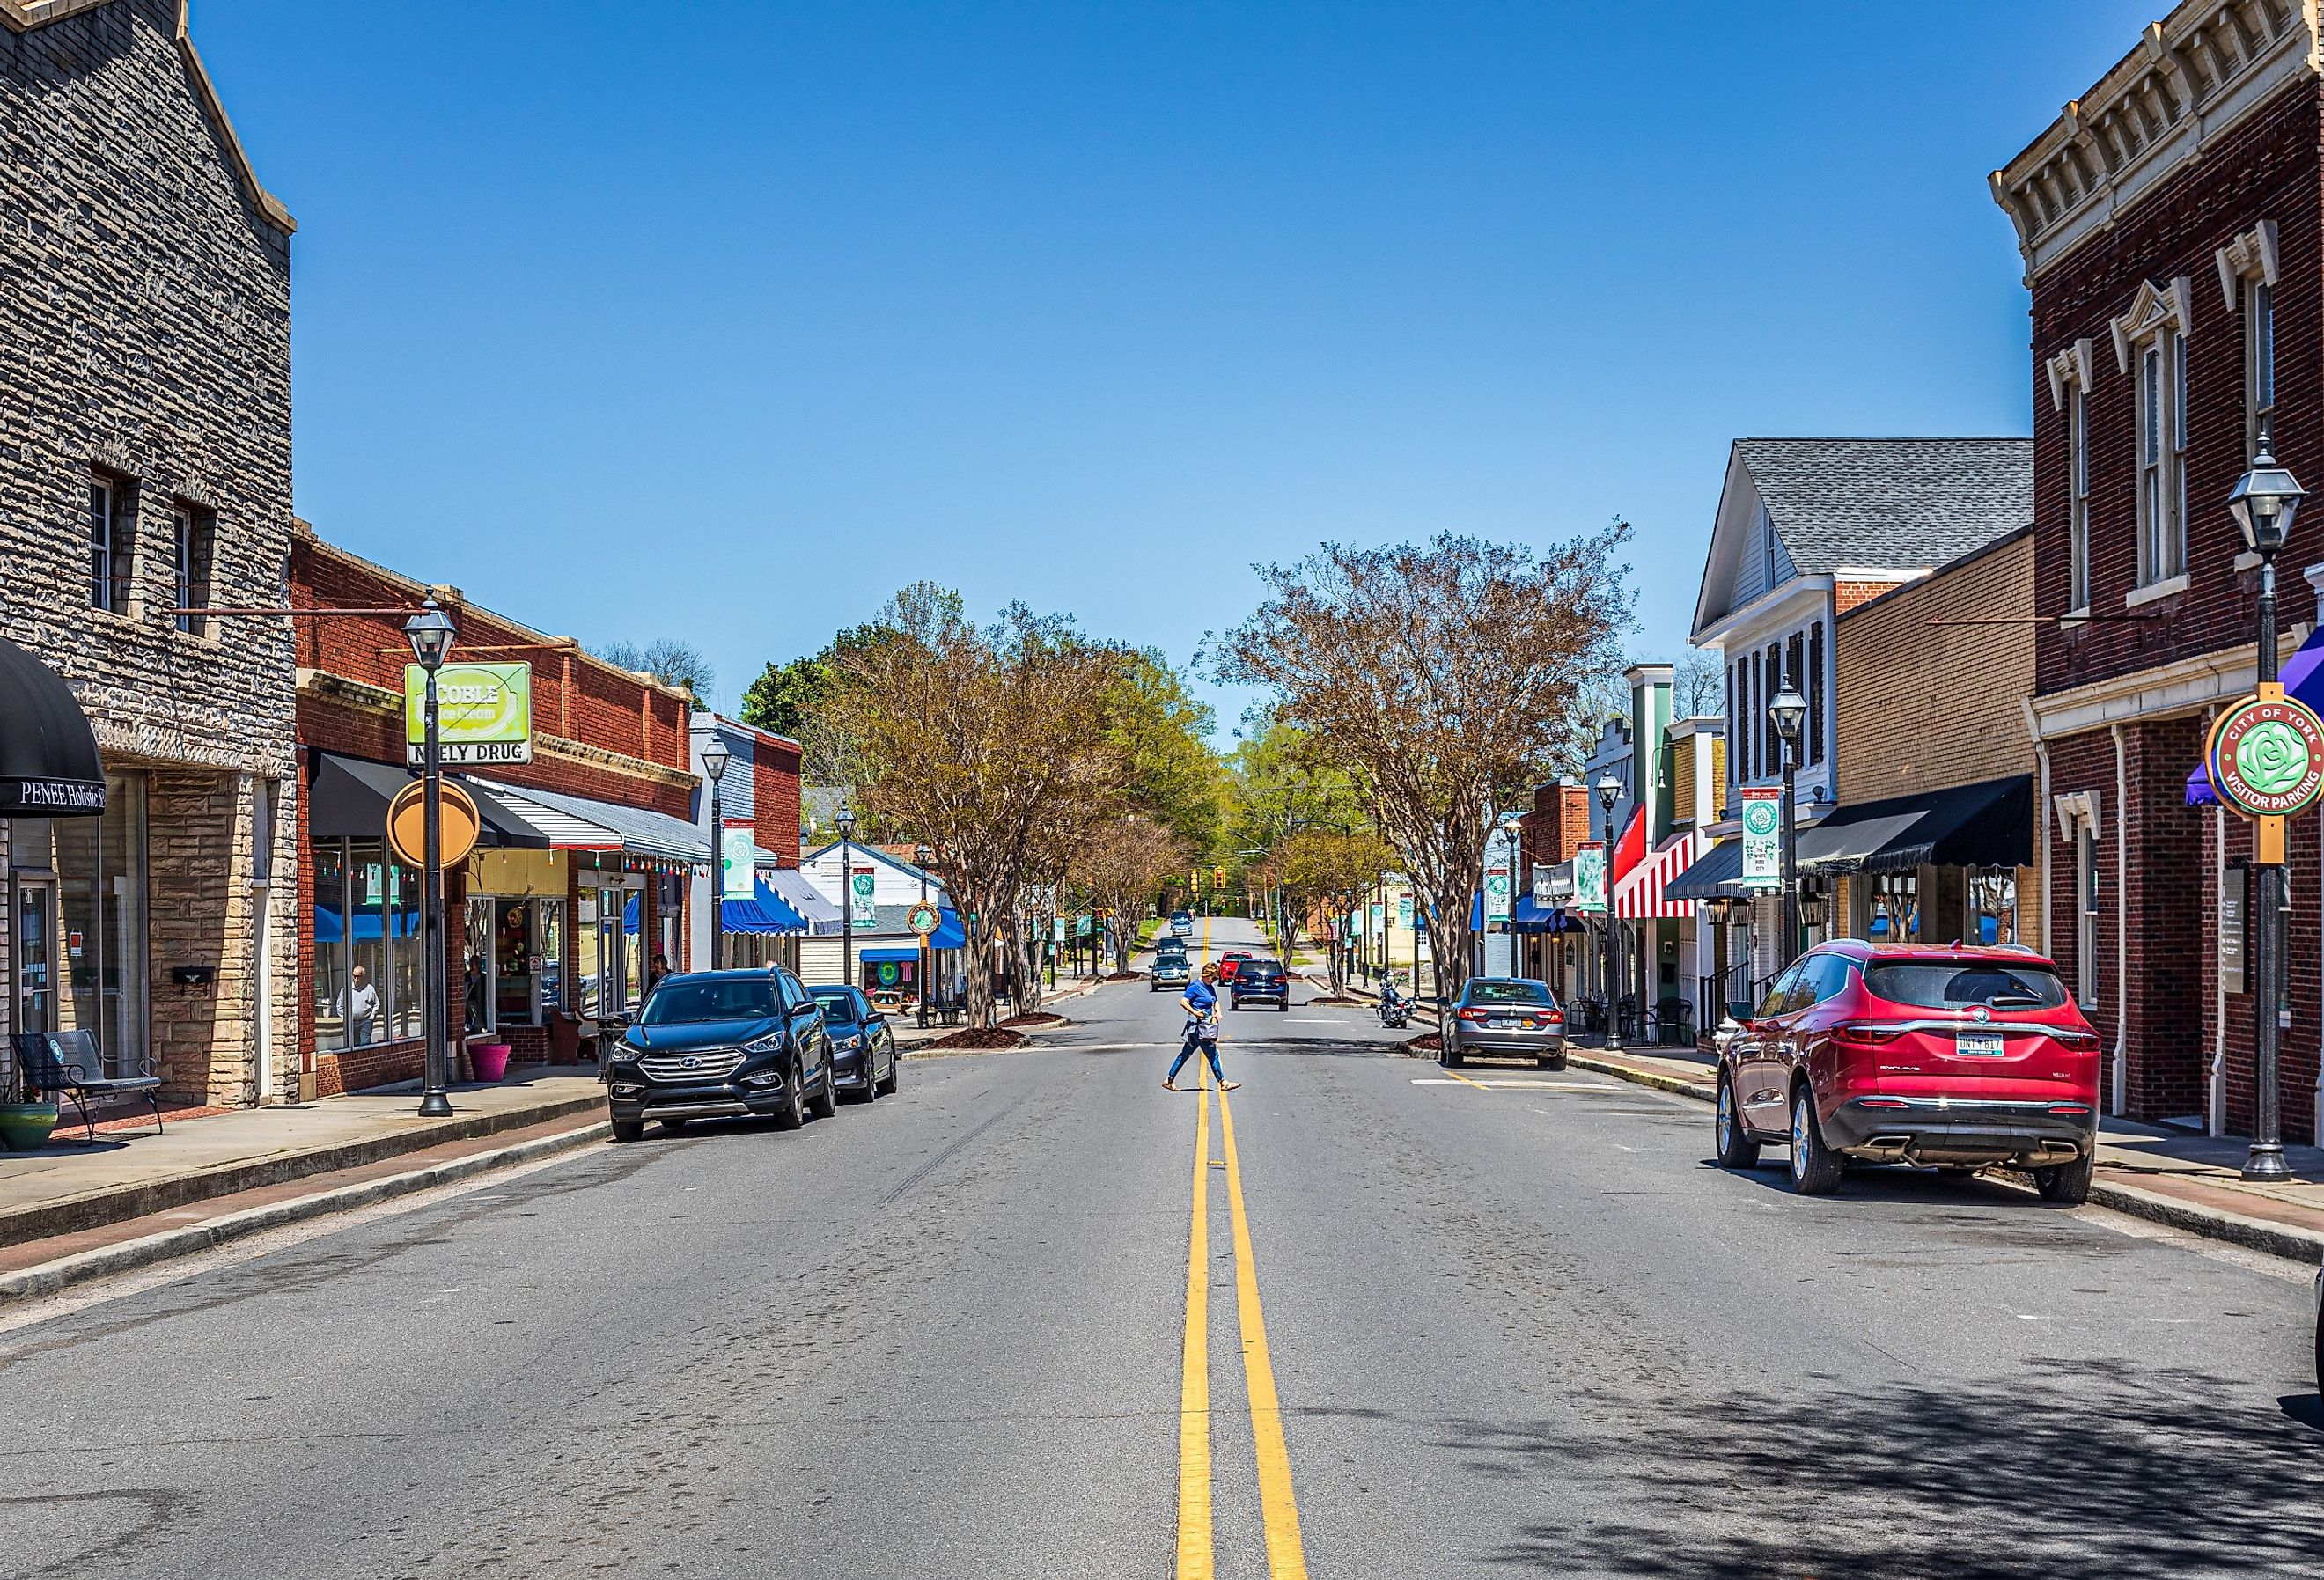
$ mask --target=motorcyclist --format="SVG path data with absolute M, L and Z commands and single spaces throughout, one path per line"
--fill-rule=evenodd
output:
M 1215 962 L 1206 962 L 1196 978 L 1189 984 L 1181 1000 L 1188 1017 L 1180 1050 L 1163 1083 L 1166 1089 L 1176 1091 L 1176 1076 L 1199 1047 L 1207 1058 L 1212 1071 L 1222 1091 L 1238 1090 L 1239 1084 L 1226 1080 L 1221 1068 L 1217 1046 L 1219 1031 L 1218 994 L 1219 969 Z

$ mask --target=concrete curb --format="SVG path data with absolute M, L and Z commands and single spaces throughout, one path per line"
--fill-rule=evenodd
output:
M 2151 1190 L 2107 1179 L 2102 1172 L 2090 1187 L 2089 1203 L 2190 1234 L 2310 1265 L 2324 1264 L 2324 1234 L 2216 1207 L 2190 1203 Z M 1716 1102 L 1716 1086 L 1569 1053 L 1570 1065 L 1707 1103 Z
M 92 1280 L 115 1275 L 218 1246 L 259 1232 L 356 1208 L 578 1148 L 610 1135 L 610 1124 L 603 1122 L 382 1178 L 251 1209 L 198 1224 L 174 1229 L 63 1258 L 0 1277 L 0 1308 L 51 1294 Z

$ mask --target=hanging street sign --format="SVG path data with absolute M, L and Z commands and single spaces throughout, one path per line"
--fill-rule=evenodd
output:
M 531 762 L 530 664 L 449 663 L 437 671 L 439 761 L 446 768 Z M 405 688 L 408 766 L 424 766 L 426 671 L 418 664 L 406 665 Z
M 1782 790 L 1777 788 L 1745 788 L 1739 791 L 1742 850 L 1741 881 L 1749 887 L 1779 888 L 1782 879 Z
M 1512 910 L 1511 875 L 1506 869 L 1488 871 L 1484 876 L 1484 918 L 1489 922 L 1506 922 L 1511 919 Z
M 748 820 L 726 819 L 721 835 L 721 899 L 750 899 L 755 892 L 755 825 Z
M 876 925 L 875 882 L 876 873 L 873 868 L 862 868 L 850 873 L 848 885 L 852 900 L 852 919 L 854 926 Z
M 937 907 L 923 902 L 916 904 L 908 915 L 908 924 L 912 931 L 925 938 L 933 934 L 941 923 Z

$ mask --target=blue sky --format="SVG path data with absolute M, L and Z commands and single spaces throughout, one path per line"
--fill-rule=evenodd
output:
M 1533 543 L 1632 520 L 1643 657 L 1681 651 L 1729 439 L 1740 434 L 2025 432 L 2032 383 L 2019 261 L 1984 180 L 2132 44 L 2153 8 L 2089 0 L 1739 5 L 997 5 L 508 0 L 444 8 L 199 0 L 194 32 L 262 176 L 300 218 L 293 282 L 298 507 L 327 538 L 585 642 L 681 635 L 710 655 L 729 707 L 762 663 L 811 651 L 918 576 L 960 587 L 980 612 L 1015 596 L 1186 661 L 1204 631 L 1232 625 L 1258 597 L 1250 561 L 1296 558 L 1325 538 L 1379 543 L 1453 529 Z

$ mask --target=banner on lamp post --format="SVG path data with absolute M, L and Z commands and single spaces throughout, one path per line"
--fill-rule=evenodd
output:
M 756 845 L 753 824 L 747 820 L 728 819 L 722 829 L 720 899 L 749 899 L 754 894 Z
M 1572 908 L 1584 914 L 1603 915 L 1607 910 L 1606 853 L 1603 842 L 1591 841 L 1577 845 L 1572 862 Z
M 1749 887 L 1779 888 L 1782 875 L 1782 791 L 1776 788 L 1746 788 L 1740 790 L 1740 818 L 1742 849 L 1741 881 Z
M 875 870 L 869 867 L 850 873 L 849 879 L 853 924 L 858 927 L 876 925 L 875 886 Z

